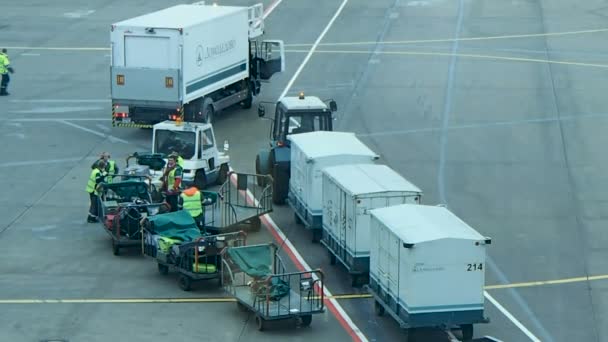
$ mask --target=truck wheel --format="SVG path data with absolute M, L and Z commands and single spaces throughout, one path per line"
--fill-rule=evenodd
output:
M 228 179 L 228 171 L 229 173 L 228 165 L 226 164 L 222 164 L 220 168 L 218 176 L 217 181 L 216 181 L 218 185 L 223 185 Z
M 200 169 L 196 171 L 196 172 L 194 180 L 194 185 L 200 190 L 202 190 L 206 188 L 207 182 L 205 171 L 202 169 Z
M 267 171 L 265 167 L 264 166 L 264 162 L 260 154 L 257 154 L 255 162 L 255 166 L 256 174 L 261 175 L 267 175 Z M 257 178 L 256 176 L 257 184 L 257 185 L 261 187 L 265 187 L 266 185 L 266 178 L 264 177 L 258 176 Z
M 278 168 L 273 168 L 273 172 L 272 174 L 273 178 L 273 182 L 272 197 L 274 204 L 276 204 L 281 205 L 285 203 L 285 197 L 283 196 L 284 190 L 285 190 L 278 173 Z
M 215 112 L 214 114 L 213 100 L 210 98 L 205 98 L 202 102 L 197 120 L 195 121 L 199 122 L 208 123 L 212 124 L 213 122 Z
M 462 326 L 461 324 L 461 329 L 463 341 L 471 341 L 473 338 L 474 333 L 473 330 L 473 325 L 471 324 L 463 324 Z

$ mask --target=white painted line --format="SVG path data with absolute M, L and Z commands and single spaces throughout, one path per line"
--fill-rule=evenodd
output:
M 64 13 L 64 16 L 68 18 L 72 18 L 76 19 L 88 16 L 95 12 L 95 10 L 78 10 L 80 11 L 68 12 Z
M 63 121 L 56 121 L 66 125 L 82 130 L 101 137 L 106 138 L 113 142 L 119 142 L 127 144 L 129 144 L 129 142 L 125 140 L 109 135 L 104 134 L 88 128 L 72 123 L 71 122 L 62 120 Z
M 5 136 L 7 137 L 16 137 L 22 140 L 24 140 L 26 138 L 25 134 L 21 133 L 10 133 Z
M 108 127 L 101 124 L 96 124 L 95 126 L 104 131 L 107 132 L 111 131 L 112 130 Z
M 348 2 L 348 0 L 344 0 L 330 21 L 316 40 L 308 53 L 288 83 L 286 87 L 282 93 L 279 97 L 279 100 L 283 98 L 287 93 L 299 75 L 314 53 L 317 47 L 326 34 L 342 11 L 345 6 Z
M 270 4 L 268 8 L 264 11 L 263 18 L 266 19 L 274 10 L 283 0 L 275 0 L 274 2 Z
M 535 342 L 539 342 L 542 341 L 533 334 L 520 322 L 485 290 L 484 292 L 484 296 L 499 310 L 518 328 L 531 340 Z
M 40 54 L 38 53 L 22 53 L 21 56 L 40 56 Z

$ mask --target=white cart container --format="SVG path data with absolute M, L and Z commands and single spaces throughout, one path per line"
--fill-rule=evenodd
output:
M 371 210 L 371 225 L 372 235 L 370 253 L 370 292 L 375 296 L 377 313 L 382 314 L 386 309 L 404 328 L 427 327 L 446 327 L 461 326 L 465 340 L 473 337 L 473 323 L 488 323 L 484 316 L 484 293 L 486 245 L 491 243 L 491 239 L 484 237 L 444 207 L 421 205 L 405 204 Z
M 351 164 L 326 168 L 323 173 L 322 193 L 323 205 L 323 233 L 322 244 L 328 248 L 332 264 L 339 260 L 348 270 L 352 277 L 353 286 L 357 284 L 359 278 L 365 278 L 369 271 L 370 231 L 370 218 L 369 211 L 372 209 L 407 203 L 414 204 L 419 204 L 422 195 L 422 191 L 388 166 L 371 164 Z
M 291 143 L 291 159 L 289 189 L 287 202 L 294 211 L 297 224 L 303 222 L 306 227 L 313 230 L 313 242 L 320 240 L 322 228 L 322 172 L 324 168 L 338 165 L 353 164 L 372 164 L 380 157 L 356 137 L 354 133 L 322 131 L 317 131 L 287 136 Z

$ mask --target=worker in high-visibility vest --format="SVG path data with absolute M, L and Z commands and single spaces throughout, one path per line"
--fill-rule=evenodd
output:
M 184 167 L 184 161 L 180 154 L 174 150 L 170 155 L 176 157 L 176 161 L 179 166 L 183 169 Z
M 103 182 L 106 175 L 105 170 L 106 166 L 105 161 L 99 160 L 91 172 L 85 191 L 89 193 L 90 204 L 87 222 L 91 223 L 98 222 L 99 211 L 98 206 L 98 198 L 99 194 L 98 189 L 99 184 Z
M 102 152 L 99 160 L 103 160 L 106 164 L 106 166 L 105 170 L 107 174 L 107 176 L 105 180 L 103 180 L 107 183 L 112 183 L 114 177 L 113 176 L 117 174 L 119 171 L 119 169 L 115 161 L 111 159 L 111 155 L 107 152 Z M 95 162 L 92 167 L 93 169 L 95 166 Z
M 194 186 L 193 186 L 181 192 L 179 199 L 180 208 L 181 208 L 189 213 L 194 219 L 200 229 L 204 231 L 204 214 L 203 197 L 201 192 Z
M 169 156 L 167 166 L 163 175 L 162 180 L 162 184 L 161 188 L 165 193 L 166 198 L 167 202 L 171 207 L 171 211 L 173 212 L 178 210 L 178 199 L 180 188 L 182 178 L 183 170 L 177 163 L 177 158 L 174 156 Z
M 14 69 L 10 65 L 10 60 L 7 53 L 7 49 L 3 48 L 0 53 L 0 74 L 1 78 L 0 85 L 0 96 L 4 96 L 11 95 L 7 91 L 8 86 L 10 79 L 9 73 L 14 73 Z

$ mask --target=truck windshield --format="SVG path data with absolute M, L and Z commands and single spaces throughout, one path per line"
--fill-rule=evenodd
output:
M 195 153 L 196 137 L 195 132 L 193 132 L 162 130 L 155 130 L 155 153 L 162 153 L 167 155 L 176 152 L 184 159 L 189 159 L 193 158 Z
M 288 124 L 288 134 L 294 134 L 310 132 L 315 131 L 324 131 L 330 129 L 329 124 L 330 117 L 325 113 L 314 114 L 308 113 L 309 114 L 297 115 L 291 114 L 289 121 L 285 123 Z

